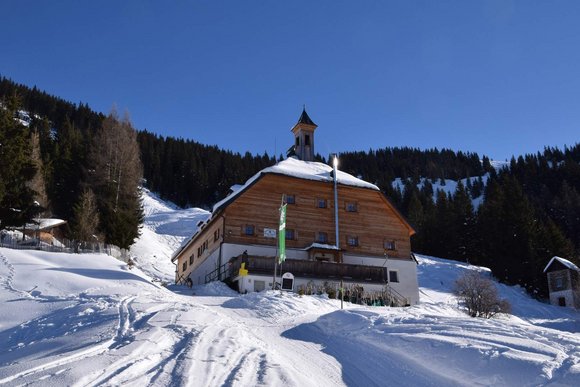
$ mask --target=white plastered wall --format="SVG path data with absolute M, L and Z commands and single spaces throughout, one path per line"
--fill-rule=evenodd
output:
M 415 305 L 419 303 L 419 293 L 417 275 L 417 263 L 411 259 L 393 259 L 395 258 L 386 259 L 382 257 L 371 257 L 359 256 L 348 254 L 343 254 L 343 263 L 350 264 L 386 267 L 389 271 L 397 271 L 398 281 L 400 282 L 389 282 L 389 286 L 397 292 L 408 299 L 411 305 Z
M 574 295 L 572 289 L 567 289 L 569 290 L 564 290 L 550 293 L 550 304 L 558 306 L 559 304 L 559 298 L 564 297 L 566 301 L 566 306 L 569 307 L 574 307 Z

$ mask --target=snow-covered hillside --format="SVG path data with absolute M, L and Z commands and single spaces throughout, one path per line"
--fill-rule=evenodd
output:
M 443 181 L 440 179 L 431 179 L 421 178 L 420 182 L 416 185 L 420 191 L 424 186 L 427 180 L 431 183 L 433 191 L 433 202 L 437 202 L 437 196 L 439 191 L 443 191 L 448 195 L 454 195 L 457 189 L 458 181 L 449 179 L 444 179 Z M 400 178 L 396 178 L 392 183 L 392 187 L 403 192 L 405 191 L 405 181 Z M 473 206 L 477 209 L 483 201 L 483 192 L 481 195 L 472 199 Z M 459 180 L 466 187 L 469 180 L 472 184 L 480 178 L 478 177 L 472 177 Z M 484 186 L 486 185 L 489 178 L 489 173 L 481 177 Z
M 418 190 L 423 189 L 424 185 L 428 182 L 432 185 L 433 195 L 433 202 L 437 202 L 437 196 L 439 191 L 443 191 L 446 195 L 455 195 L 459 181 L 466 187 L 470 186 L 477 182 L 480 178 L 484 186 L 482 188 L 486 186 L 489 179 L 489 173 L 484 174 L 486 175 L 466 178 L 458 180 L 446 179 L 433 179 L 421 178 L 417 185 Z M 397 178 L 391 182 L 391 186 L 396 190 L 405 191 L 405 180 L 401 178 Z M 491 160 L 490 163 L 494 168 L 497 171 L 508 168 L 510 164 L 506 161 L 499 161 Z M 472 204 L 475 209 L 479 208 L 483 201 L 483 191 L 478 197 L 472 197 Z
M 144 263 L 143 270 L 133 269 L 109 256 L 94 254 L 81 255 L 0 249 L 0 342 L 4 344 L 0 357 L 0 385 L 55 386 L 67 385 L 192 386 L 266 386 L 481 385 L 580 385 L 580 315 L 575 311 L 543 304 L 531 299 L 520 289 L 499 285 L 500 294 L 510 300 L 515 314 L 488 320 L 469 318 L 461 309 L 451 291 L 455 279 L 466 270 L 487 271 L 465 264 L 419 255 L 420 305 L 405 308 L 365 307 L 346 303 L 343 311 L 339 301 L 322 296 L 304 296 L 270 291 L 239 296 L 219 282 L 191 289 L 173 286 L 164 289 L 145 272 L 159 274 L 162 263 L 138 257 L 137 266 Z M 168 237 L 171 233 L 154 234 L 154 230 L 183 230 L 190 218 L 154 199 L 146 208 L 151 234 L 144 234 L 139 243 L 144 252 L 158 251 L 165 240 L 175 246 L 179 242 Z
M 175 278 L 175 267 L 170 260 L 173 253 L 180 247 L 182 243 L 193 235 L 197 229 L 197 224 L 204 221 L 210 216 L 209 212 L 198 208 L 182 209 L 170 203 L 164 202 L 148 190 L 142 189 L 142 199 L 145 217 L 140 237 L 130 250 L 131 255 L 138 266 L 151 277 L 161 282 L 172 282 Z

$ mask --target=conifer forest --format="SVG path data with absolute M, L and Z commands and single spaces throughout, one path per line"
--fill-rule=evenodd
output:
M 232 185 L 243 183 L 255 173 L 281 159 L 281 155 L 238 153 L 199 143 L 192 139 L 166 137 L 133 127 L 128 114 L 118 113 L 114 107 L 107 115 L 92 110 L 87 104 L 70 102 L 2 77 L 0 83 L 0 229 L 22 226 L 35 217 L 54 217 L 67 220 L 67 237 L 78 240 L 98 239 L 125 248 L 130 247 L 139 234 L 139 226 L 143 217 L 139 189 L 143 186 L 182 207 L 194 206 L 208 209 L 227 194 Z M 511 284 L 519 284 L 538 297 L 545 296 L 547 289 L 542 271 L 551 257 L 558 254 L 580 265 L 580 143 L 562 149 L 546 148 L 534 154 L 516 156 L 499 167 L 484 155 L 446 149 L 391 148 L 384 144 L 385 148 L 339 153 L 340 169 L 377 185 L 417 231 L 411 240 L 414 252 L 488 266 L 499 280 Z M 453 191 L 441 189 L 452 181 L 457 184 Z M 329 155 L 317 157 L 324 162 Z

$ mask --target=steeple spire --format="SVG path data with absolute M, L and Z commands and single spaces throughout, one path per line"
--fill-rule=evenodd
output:
M 317 126 L 310 118 L 307 113 L 305 109 L 305 105 L 303 105 L 303 111 L 299 119 L 297 124 L 305 124 L 310 125 Z

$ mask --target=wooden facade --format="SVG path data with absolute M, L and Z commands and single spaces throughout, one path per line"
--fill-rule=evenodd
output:
M 225 209 L 226 229 L 224 241 L 230 243 L 275 245 L 276 240 L 264 237 L 264 228 L 278 229 L 279 209 L 283 195 L 293 195 L 295 204 L 287 204 L 286 228 L 293 231 L 294 238 L 286 241 L 287 248 L 305 248 L 317 242 L 336 246 L 334 210 L 334 197 L 333 184 L 329 183 L 274 174 L 266 174 Z M 391 258 L 410 258 L 410 236 L 414 232 L 402 220 L 380 191 L 350 186 L 338 185 L 339 246 L 343 253 L 350 253 L 382 257 L 385 252 L 385 242 L 395 241 L 396 250 L 388 251 Z M 254 225 L 255 235 L 245 235 L 245 225 Z M 348 237 L 357 238 L 358 246 L 348 245 Z M 356 211 L 347 211 L 347 204 L 356 204 Z M 318 200 L 323 200 L 327 203 L 324 208 L 319 207 Z M 323 232 L 327 237 L 326 242 L 318 239 Z
M 317 126 L 303 109 L 302 114 L 291 130 L 294 136 L 294 144 L 288 151 L 288 158 L 263 170 L 240 187 L 234 188 L 232 194 L 214 206 L 212 216 L 198 231 L 187 244 L 174 254 L 172 260 L 176 265 L 176 282 L 182 283 L 188 279 L 198 285 L 215 280 L 226 280 L 236 284 L 240 292 L 258 291 L 277 288 L 278 281 L 274 275 L 281 202 L 286 201 L 286 254 L 285 275 L 293 276 L 293 283 L 303 286 L 337 280 L 349 282 L 351 286 L 376 292 L 388 292 L 397 305 L 413 305 L 419 302 L 416 262 L 411 253 L 410 238 L 415 232 L 376 186 L 321 163 L 314 162 L 314 137 Z M 338 186 L 335 192 L 335 176 Z
M 177 256 L 177 281 L 186 276 L 203 262 L 204 258 L 216 251 L 222 242 L 231 244 L 276 246 L 277 240 L 267 233 L 278 229 L 279 210 L 283 195 L 293 198 L 287 206 L 286 228 L 292 238 L 286 240 L 287 249 L 306 249 L 314 243 L 330 245 L 336 245 L 335 229 L 334 188 L 331 182 L 304 179 L 286 175 L 271 173 L 265 173 L 229 202 L 216 209 L 212 217 Z M 390 259 L 411 260 L 410 237 L 414 231 L 389 202 L 379 190 L 338 184 L 339 254 L 334 255 L 334 261 L 341 262 L 343 254 L 348 254 L 382 258 L 387 254 Z M 225 263 L 230 257 L 220 257 L 220 262 Z

